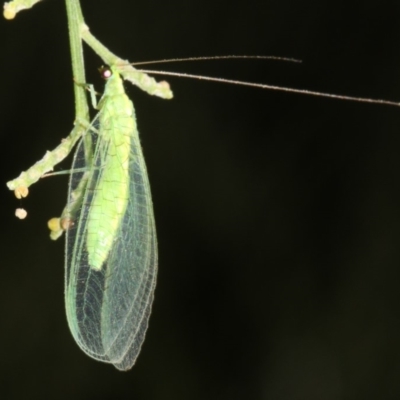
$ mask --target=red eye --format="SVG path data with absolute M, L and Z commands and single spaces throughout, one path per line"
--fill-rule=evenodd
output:
M 108 67 L 102 66 L 99 70 L 100 73 L 102 78 L 106 80 L 108 80 L 112 75 L 113 74 L 110 68 Z

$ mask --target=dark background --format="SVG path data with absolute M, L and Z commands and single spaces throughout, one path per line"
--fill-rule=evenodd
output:
M 71 73 L 64 3 L 60 0 L 46 0 L 10 21 L 0 20 L 1 56 L 0 137 L 1 161 L 0 398 L 5 399 L 228 399 L 315 400 L 400 399 L 400 108 L 341 101 L 169 77 L 175 96 L 171 102 L 151 97 L 126 84 L 129 95 L 134 101 L 153 193 L 160 252 L 159 277 L 149 331 L 136 365 L 127 374 L 88 358 L 74 343 L 66 322 L 63 300 L 63 241 L 50 242 L 45 221 L 60 214 L 66 200 L 68 176 L 44 179 L 32 187 L 28 198 L 20 204 L 4 184 L 35 162 L 70 132 L 74 116 Z M 256 54 L 302 58 L 303 65 L 262 61 L 221 61 L 159 66 L 164 69 L 357 96 L 400 100 L 400 6 L 398 1 L 251 0 L 239 3 L 212 0 L 186 1 L 82 0 L 83 12 L 93 33 L 120 56 L 135 61 L 203 55 Z M 88 49 L 88 78 L 101 92 L 103 84 L 95 70 L 102 62 Z M 16 220 L 13 210 L 20 205 L 29 211 L 26 221 Z M 68 169 L 70 159 L 61 168 Z

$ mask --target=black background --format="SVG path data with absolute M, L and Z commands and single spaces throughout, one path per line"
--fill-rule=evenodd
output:
M 68 176 L 45 178 L 31 188 L 29 197 L 20 204 L 30 212 L 23 222 L 12 215 L 20 203 L 4 185 L 58 144 L 70 131 L 74 117 L 72 82 L 64 4 L 61 0 L 46 0 L 10 21 L 0 20 L 1 54 L 0 136 L 1 140 L 0 369 L 0 397 L 6 399 L 48 398 L 67 399 L 269 399 L 273 400 L 400 399 L 400 108 L 349 102 L 168 77 L 176 97 L 171 102 L 151 97 L 126 84 L 127 91 L 135 104 L 154 199 L 160 257 L 158 285 L 147 338 L 136 365 L 127 374 L 88 358 L 74 343 L 66 322 L 63 300 L 63 241 L 50 242 L 45 221 L 60 214 L 66 200 Z M 301 58 L 304 64 L 259 61 L 223 61 L 167 65 L 159 68 L 356 96 L 400 100 L 399 3 L 395 1 L 316 1 L 250 0 L 246 2 L 191 1 L 82 0 L 83 12 L 93 33 L 116 54 L 133 61 L 204 55 L 255 54 Z M 90 50 L 86 51 L 88 79 L 101 91 L 103 85 L 95 69 L 102 63 Z M 70 159 L 60 168 L 68 169 Z

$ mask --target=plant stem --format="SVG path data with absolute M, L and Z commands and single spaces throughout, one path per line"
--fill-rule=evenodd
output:
M 65 0 L 67 13 L 74 85 L 75 105 L 75 118 L 74 127 L 69 135 L 54 150 L 46 152 L 45 156 L 14 180 L 7 182 L 8 189 L 15 190 L 16 195 L 37 181 L 45 174 L 53 170 L 54 166 L 60 162 L 68 155 L 79 138 L 83 136 L 87 163 L 90 163 L 91 156 L 90 152 L 92 148 L 91 135 L 84 135 L 90 124 L 89 108 L 85 88 L 86 83 L 82 43 L 82 39 L 102 58 L 104 62 L 117 68 L 123 77 L 148 93 L 166 99 L 172 98 L 172 93 L 167 82 L 158 82 L 144 73 L 133 68 L 128 61 L 122 59 L 111 52 L 98 40 L 91 34 L 84 20 L 79 0 Z M 17 0 L 8 4 L 8 17 L 15 11 L 28 8 L 40 0 Z M 19 5 L 17 10 L 17 4 L 22 3 L 23 7 Z
M 86 83 L 81 34 L 81 28 L 84 24 L 83 17 L 79 0 L 65 0 L 68 21 L 70 48 L 71 54 L 73 78 L 75 83 Z M 82 85 L 74 84 L 75 104 L 75 108 L 76 120 L 80 119 L 89 121 L 89 109 L 85 89 Z
M 142 72 L 136 69 L 126 60 L 124 60 L 113 53 L 106 47 L 94 36 L 93 36 L 86 24 L 82 25 L 81 37 L 103 60 L 107 65 L 111 65 L 117 68 L 119 73 L 127 80 L 149 94 L 157 96 L 166 99 L 171 99 L 173 95 L 168 83 L 164 81 L 158 82 L 153 78 Z

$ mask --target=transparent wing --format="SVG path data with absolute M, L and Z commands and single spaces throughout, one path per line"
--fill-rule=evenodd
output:
M 114 364 L 119 370 L 126 370 L 132 367 L 138 355 L 146 332 L 154 294 L 157 270 L 157 244 L 152 201 L 146 168 L 137 132 L 132 132 L 129 171 L 129 198 L 126 210 L 107 259 L 99 272 L 88 266 L 88 256 L 86 243 L 87 221 L 94 192 L 100 190 L 98 184 L 102 171 L 107 167 L 104 155 L 108 144 L 92 132 L 94 151 L 93 163 L 81 198 L 81 204 L 77 209 L 72 227 L 66 231 L 66 250 L 65 295 L 67 318 L 72 334 L 82 350 L 95 359 Z M 71 174 L 69 194 L 69 203 L 76 202 L 74 191 L 83 178 L 82 164 L 85 164 L 84 147 L 81 141 L 75 153 L 72 169 L 81 171 Z

